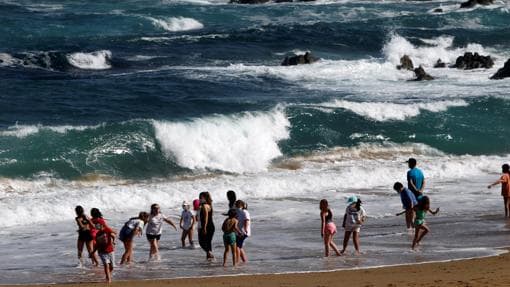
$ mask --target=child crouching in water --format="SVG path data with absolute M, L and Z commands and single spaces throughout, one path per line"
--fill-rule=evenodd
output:
M 228 218 L 223 222 L 222 229 L 224 233 L 223 238 L 225 249 L 223 259 L 223 266 L 226 267 L 227 256 L 229 251 L 231 251 L 233 260 L 233 266 L 236 266 L 236 247 L 237 249 L 236 242 L 236 234 L 241 234 L 241 233 L 238 227 L 238 221 L 236 218 L 236 210 L 231 208 L 228 212 Z
M 325 257 L 329 257 L 330 246 L 334 251 L 339 256 L 341 255 L 336 245 L 333 240 L 333 236 L 336 234 L 337 230 L 335 223 L 333 221 L 333 214 L 326 199 L 322 199 L 320 202 L 321 230 L 321 237 L 323 237 L 325 250 Z
M 429 227 L 426 225 L 425 218 L 427 211 L 434 215 L 435 215 L 440 211 L 438 207 L 434 212 L 430 208 L 430 200 L 427 196 L 423 196 L 418 202 L 418 204 L 414 207 L 416 214 L 414 223 L 415 227 L 415 234 L 414 239 L 412 244 L 412 248 L 414 251 L 416 247 L 427 233 L 430 231 Z
M 365 220 L 366 216 L 366 212 L 361 205 L 361 200 L 354 196 L 348 197 L 346 211 L 344 217 L 343 226 L 345 230 L 344 238 L 343 243 L 343 250 L 339 253 L 344 254 L 346 250 L 351 234 L 352 233 L 353 237 L 353 241 L 357 256 L 360 254 L 360 244 L 359 235 L 360 229 Z
M 104 270 L 106 277 L 106 281 L 111 284 L 112 278 L 112 274 L 114 266 L 114 251 L 115 239 L 116 233 L 106 225 L 103 220 L 102 224 L 101 222 L 96 223 L 95 226 L 98 231 L 96 235 L 96 243 L 95 250 L 97 250 L 100 258 L 104 266 Z
M 190 243 L 190 247 L 193 248 L 194 246 L 193 239 L 192 241 L 193 228 L 195 221 L 194 216 L 190 210 L 190 205 L 188 202 L 184 201 L 182 206 L 183 210 L 181 214 L 180 223 L 180 227 L 182 230 L 181 241 L 183 249 L 185 246 L 186 237 L 188 237 L 189 243 Z

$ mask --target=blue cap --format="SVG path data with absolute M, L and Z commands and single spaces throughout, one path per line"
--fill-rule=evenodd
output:
M 358 200 L 358 198 L 357 197 L 353 195 L 354 196 L 350 196 L 347 200 L 347 204 L 350 205 L 357 202 Z

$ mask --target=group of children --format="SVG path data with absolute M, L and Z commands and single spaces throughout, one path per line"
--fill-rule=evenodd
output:
M 114 265 L 114 251 L 116 232 L 108 226 L 101 213 L 97 208 L 91 208 L 90 218 L 85 215 L 83 207 L 77 206 L 75 210 L 77 215 L 75 219 L 78 226 L 78 257 L 82 265 L 82 250 L 85 245 L 93 265 L 98 266 L 96 251 L 104 266 L 107 281 L 111 283 L 111 275 Z M 426 223 L 425 219 L 427 212 L 436 215 L 440 209 L 431 210 L 429 197 L 423 195 L 425 184 L 425 179 L 421 170 L 416 167 L 416 161 L 413 157 L 407 161 L 409 168 L 407 175 L 408 187 L 397 181 L 392 188 L 399 193 L 404 210 L 396 215 L 405 214 L 406 225 L 409 230 L 414 230 L 414 238 L 412 244 L 412 250 L 416 248 L 424 237 L 430 230 Z M 337 232 L 337 228 L 333 220 L 333 213 L 326 199 L 320 200 L 321 233 L 324 241 L 325 257 L 329 256 L 331 248 L 339 256 L 345 253 L 349 241 L 352 234 L 356 254 L 360 254 L 360 242 L 359 235 L 361 227 L 366 219 L 366 212 L 362 206 L 362 202 L 356 195 L 348 198 L 342 226 L 345 230 L 342 249 L 340 252 L 332 239 Z M 129 219 L 120 230 L 118 237 L 124 244 L 125 251 L 121 260 L 121 264 L 133 262 L 133 237 L 142 235 L 144 226 L 146 235 L 150 245 L 150 255 L 149 260 L 155 259 L 159 260 L 159 242 L 162 233 L 163 223 L 167 223 L 177 230 L 176 226 L 170 218 L 162 214 L 158 204 L 152 204 L 150 213 L 140 212 L 138 216 Z M 244 242 L 251 234 L 251 221 L 246 202 L 237 199 L 235 192 L 230 190 L 226 193 L 229 201 L 229 211 L 223 214 L 227 216 L 222 225 L 224 247 L 223 266 L 226 266 L 228 254 L 232 253 L 232 261 L 234 266 L 241 260 L 246 263 L 247 257 L 243 248 Z M 182 230 L 181 241 L 183 248 L 187 237 L 191 247 L 194 248 L 193 237 L 193 229 L 197 226 L 200 247 L 206 251 L 207 259 L 213 259 L 211 242 L 214 232 L 214 226 L 212 218 L 212 201 L 209 192 L 201 192 L 199 198 L 193 201 L 193 211 L 189 203 L 183 202 L 179 225 Z M 502 196 L 504 197 L 505 217 L 510 217 L 510 167 L 507 163 L 502 166 L 503 174 L 499 180 L 491 184 L 488 188 L 498 184 L 502 185 Z
M 75 206 L 76 216 L 75 220 L 78 226 L 78 238 L 77 243 L 79 266 L 83 266 L 82 253 L 85 245 L 93 265 L 98 267 L 99 263 L 96 252 L 103 264 L 107 282 L 111 282 L 115 259 L 114 254 L 117 232 L 110 228 L 98 208 L 91 208 L 91 217 L 86 216 L 82 206 Z M 146 236 L 150 244 L 150 251 L 149 260 L 160 260 L 159 245 L 164 223 L 170 224 L 177 231 L 175 223 L 161 212 L 158 203 L 150 206 L 150 213 L 140 212 L 138 216 L 130 218 L 123 226 L 118 234 L 118 238 L 124 245 L 124 251 L 120 264 L 130 264 L 133 260 L 133 239 L 137 236 L 142 236 L 144 227 Z M 183 202 L 179 225 L 182 231 L 181 238 L 182 248 L 186 246 L 187 237 L 191 248 L 194 248 L 193 235 L 194 227 L 198 226 L 198 231 L 200 246 L 206 251 L 208 259 L 213 259 L 211 243 L 214 232 L 214 225 L 212 221 L 212 201 L 208 192 L 202 192 L 199 199 L 193 200 L 193 211 L 187 201 Z M 236 200 L 235 192 L 230 190 L 226 193 L 229 200 L 229 211 L 225 213 L 227 217 L 223 223 L 222 228 L 224 234 L 223 239 L 225 248 L 223 266 L 226 266 L 227 255 L 231 250 L 234 266 L 241 260 L 246 263 L 247 257 L 243 247 L 244 241 L 251 235 L 250 218 L 246 203 L 241 200 Z

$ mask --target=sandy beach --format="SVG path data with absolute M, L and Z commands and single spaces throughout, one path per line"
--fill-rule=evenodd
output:
M 447 262 L 429 263 L 376 268 L 327 272 L 299 273 L 264 275 L 251 275 L 193 278 L 159 280 L 127 281 L 115 281 L 109 286 L 123 286 L 127 287 L 142 286 L 150 287 L 157 286 L 206 286 L 210 287 L 241 286 L 286 287 L 294 286 L 298 287 L 311 286 L 323 287 L 330 286 L 393 286 L 471 286 L 509 286 L 510 276 L 508 269 L 510 265 L 510 255 L 508 252 L 497 256 L 453 261 Z M 48 286 L 83 287 L 106 286 L 102 281 L 97 283 L 81 283 L 59 284 L 55 285 L 47 284 L 37 286 Z M 7 286 L 34 286 L 36 285 L 3 285 Z

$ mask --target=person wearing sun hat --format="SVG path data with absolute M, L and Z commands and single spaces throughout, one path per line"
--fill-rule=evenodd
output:
M 347 199 L 347 206 L 342 226 L 345 230 L 343 244 L 343 250 L 339 253 L 344 254 L 346 250 L 351 234 L 353 235 L 353 242 L 357 255 L 361 254 L 360 253 L 360 242 L 359 235 L 361 227 L 364 222 L 366 217 L 366 213 L 364 209 L 361 205 L 361 200 L 357 196 L 353 195 Z

